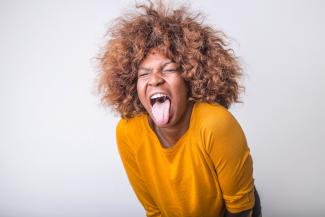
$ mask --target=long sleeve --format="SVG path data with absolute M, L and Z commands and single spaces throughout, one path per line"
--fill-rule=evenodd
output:
M 226 208 L 229 212 L 236 213 L 250 209 L 254 206 L 255 199 L 254 194 L 253 163 L 243 130 L 242 129 L 236 119 L 227 111 L 221 112 L 221 115 L 217 122 L 214 122 L 212 127 L 207 130 L 208 138 L 208 144 L 207 151 L 214 165 L 222 192 Z
M 116 131 L 116 136 L 117 144 L 120 156 L 122 162 L 130 183 L 138 199 L 143 206 L 146 212 L 146 217 L 160 217 L 161 213 L 150 194 L 147 189 L 144 181 L 141 176 L 141 172 L 139 169 L 131 147 L 135 145 L 130 143 L 124 135 L 125 132 L 128 132 L 124 128 L 123 124 L 126 120 L 121 120 L 118 125 Z

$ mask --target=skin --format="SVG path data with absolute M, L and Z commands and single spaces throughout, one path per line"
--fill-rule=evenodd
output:
M 193 103 L 188 101 L 188 91 L 185 80 L 182 78 L 177 65 L 156 49 L 152 49 L 139 65 L 137 85 L 137 93 L 140 100 L 149 115 L 149 123 L 151 127 L 156 133 L 160 141 L 164 147 L 170 147 L 174 145 L 186 131 L 189 126 L 190 118 L 193 106 Z M 152 113 L 152 106 L 150 102 L 150 98 L 151 94 L 161 92 L 167 94 L 171 100 L 169 121 L 165 124 L 159 125 L 156 121 Z
M 185 81 L 179 72 L 177 64 L 173 62 L 162 53 L 156 49 L 152 49 L 139 65 L 137 84 L 137 94 L 142 104 L 148 113 L 150 126 L 154 130 L 162 145 L 167 148 L 173 146 L 181 137 L 185 133 L 189 126 L 191 114 L 193 107 L 193 102 L 188 101 L 188 89 Z M 152 113 L 152 107 L 150 99 L 151 94 L 161 92 L 167 94 L 171 101 L 169 122 L 160 126 L 156 121 Z M 250 217 L 250 210 L 242 212 L 234 214 L 226 212 L 225 217 Z

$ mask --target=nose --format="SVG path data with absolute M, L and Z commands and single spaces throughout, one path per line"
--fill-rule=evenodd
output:
M 163 83 L 164 83 L 164 79 L 161 77 L 159 73 L 154 73 L 156 72 L 152 73 L 151 73 L 148 83 L 151 86 L 157 86 Z

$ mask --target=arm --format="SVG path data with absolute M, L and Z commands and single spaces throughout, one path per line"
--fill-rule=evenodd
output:
M 137 165 L 131 146 L 132 146 L 123 134 L 125 132 L 126 132 L 122 125 L 121 120 L 117 127 L 116 136 L 118 149 L 122 162 L 130 183 L 139 201 L 140 201 L 146 212 L 146 217 L 161 217 L 160 211 L 156 205 L 147 188 L 144 181 L 141 176 L 141 173 Z
M 227 211 L 225 216 L 250 216 L 249 214 L 254 205 L 255 200 L 254 193 L 253 164 L 249 148 L 248 148 L 245 136 L 239 124 L 229 111 L 221 111 L 217 123 L 213 123 L 213 127 L 209 126 L 212 130 L 208 131 L 209 135 L 209 140 L 207 150 L 215 168 L 218 178 L 220 187 L 222 191 L 226 209 Z

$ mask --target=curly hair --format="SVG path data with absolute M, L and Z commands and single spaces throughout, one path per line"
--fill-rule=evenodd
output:
M 142 113 L 146 112 L 137 95 L 137 70 L 140 63 L 152 48 L 156 48 L 165 53 L 167 57 L 176 63 L 180 66 L 180 73 L 188 85 L 189 89 L 189 100 L 196 101 L 220 104 L 228 109 L 231 104 L 235 102 L 240 102 L 238 98 L 240 91 L 243 87 L 239 83 L 239 79 L 242 75 L 242 71 L 237 59 L 232 49 L 227 49 L 226 37 L 224 33 L 204 24 L 199 20 L 201 16 L 200 13 L 195 14 L 190 12 L 185 6 L 174 10 L 169 9 L 160 2 L 155 5 L 150 1 L 148 5 L 142 4 L 135 6 L 140 11 L 130 14 L 124 15 L 116 19 L 116 22 L 108 32 L 110 37 L 99 59 L 100 72 L 98 76 L 98 83 L 97 88 L 98 92 L 102 94 L 101 98 L 101 102 L 106 105 L 112 106 L 124 118 L 130 118 Z

